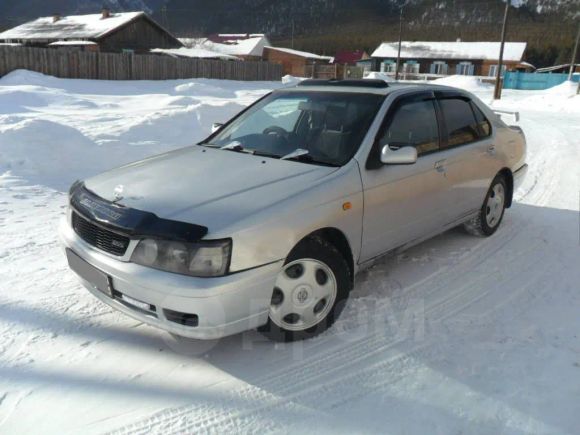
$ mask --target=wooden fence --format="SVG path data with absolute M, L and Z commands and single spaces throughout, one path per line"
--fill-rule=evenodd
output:
M 212 60 L 206 59 L 176 58 L 159 55 L 149 55 L 71 51 L 41 48 L 0 46 L 0 77 L 16 69 L 25 69 L 61 78 L 115 80 L 156 80 L 202 78 L 253 81 L 261 80 L 270 81 L 280 81 L 282 76 L 282 65 L 265 62 Z
M 304 77 L 307 77 L 319 79 L 356 79 L 363 78 L 363 68 L 359 67 L 345 65 L 333 64 L 330 65 L 324 64 L 305 65 L 305 70 Z

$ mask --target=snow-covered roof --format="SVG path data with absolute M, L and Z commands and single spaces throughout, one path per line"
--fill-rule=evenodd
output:
M 61 17 L 55 21 L 53 17 L 42 17 L 0 33 L 0 40 L 39 40 L 62 39 L 97 39 L 128 23 L 141 15 L 145 15 L 145 12 L 125 12 L 123 13 L 113 13 L 107 18 L 103 18 L 101 14 L 66 16 Z
M 403 41 L 401 44 L 401 58 L 406 59 L 416 59 L 420 58 L 439 59 L 456 59 L 487 60 L 495 60 L 499 58 L 500 46 L 500 42 L 442 42 L 420 41 L 413 42 Z M 509 61 L 521 61 L 526 47 L 527 43 L 523 42 L 506 42 L 504 49 L 504 60 Z M 373 52 L 372 57 L 379 58 L 397 58 L 398 42 L 384 42 Z
M 233 56 L 248 56 L 261 57 L 263 52 L 264 47 L 269 46 L 270 42 L 264 34 L 217 34 L 209 37 L 197 38 L 178 38 L 186 47 L 201 48 L 211 51 Z
M 190 48 L 183 47 L 175 49 L 164 49 L 158 48 L 150 50 L 153 53 L 158 53 L 184 57 L 195 58 L 211 58 L 215 59 L 236 60 L 240 60 L 237 57 L 213 51 L 208 50 L 203 48 L 196 47 Z
M 306 58 L 311 59 L 323 60 L 331 62 L 335 59 L 330 56 L 324 56 L 312 53 L 292 49 L 280 47 L 273 47 L 269 46 L 268 49 L 284 52 L 290 54 L 297 56 Z
M 209 50 L 235 56 L 252 56 L 261 57 L 263 52 L 264 47 L 269 45 L 270 43 L 266 37 L 262 35 L 263 36 L 252 37 L 241 39 L 234 37 L 230 40 L 222 38 L 222 42 L 215 42 L 207 39 L 202 43 L 202 47 Z
M 96 45 L 98 44 L 92 41 L 82 40 L 66 40 L 64 41 L 58 41 L 48 44 L 50 46 L 81 46 Z
M 213 36 L 218 38 L 225 39 L 232 39 L 230 40 L 239 39 L 255 38 L 262 37 L 266 38 L 266 35 L 262 33 L 247 34 L 243 33 L 221 33 Z M 213 39 L 211 36 L 209 39 Z

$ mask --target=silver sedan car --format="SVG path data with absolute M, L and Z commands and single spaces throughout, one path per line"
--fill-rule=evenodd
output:
M 136 162 L 74 184 L 70 191 L 70 208 L 61 226 L 61 236 L 69 263 L 88 290 L 105 303 L 141 321 L 181 336 L 211 340 L 257 327 L 272 339 L 287 341 L 312 337 L 329 327 L 339 315 L 353 287 L 357 272 L 382 256 L 406 248 L 460 224 L 476 236 L 491 236 L 497 229 L 517 187 L 526 172 L 526 143 L 521 129 L 507 125 L 474 95 L 454 88 L 367 80 L 327 81 L 307 80 L 296 86 L 271 92 L 223 125 L 202 143 Z

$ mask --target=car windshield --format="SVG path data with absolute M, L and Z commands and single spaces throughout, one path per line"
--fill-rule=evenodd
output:
M 340 166 L 349 161 L 358 149 L 385 96 L 370 94 L 327 92 L 287 92 L 282 91 L 273 93 L 253 106 L 203 144 L 236 151 L 242 151 L 279 158 L 299 160 L 308 163 Z

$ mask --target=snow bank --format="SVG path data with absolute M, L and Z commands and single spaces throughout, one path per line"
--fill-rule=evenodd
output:
M 491 84 L 482 82 L 481 79 L 473 76 L 455 75 L 434 80 L 430 83 L 442 85 L 450 86 L 474 92 L 481 91 L 486 91 L 491 89 L 494 87 Z
M 6 173 L 25 179 L 30 183 L 44 185 L 63 191 L 77 178 L 83 178 L 122 164 L 172 149 L 196 143 L 208 135 L 213 122 L 224 122 L 252 102 L 272 89 L 283 85 L 278 82 L 243 82 L 205 79 L 161 81 L 114 81 L 66 80 L 27 71 L 16 71 L 0 79 L 0 175 Z
M 0 425 L 3 433 L 82 433 L 255 432 L 326 433 L 339 426 L 343 432 L 427 434 L 436 433 L 489 433 L 538 434 L 577 433 L 578 419 L 580 308 L 578 229 L 579 150 L 578 114 L 559 113 L 563 100 L 579 110 L 580 99 L 570 96 L 570 84 L 543 92 L 505 91 L 499 103 L 521 111 L 521 125 L 527 136 L 529 175 L 496 235 L 482 241 L 455 229 L 402 253 L 385 258 L 359 276 L 344 311 L 332 329 L 316 338 L 298 343 L 273 344 L 252 332 L 218 341 L 179 340 L 106 307 L 84 289 L 67 266 L 58 241 L 57 228 L 66 204 L 66 195 L 42 186 L 62 185 L 120 163 L 187 143 L 206 134 L 212 124 L 281 84 L 191 80 L 159 82 L 96 82 L 81 80 L 63 80 L 19 71 L 0 80 L 0 354 Z M 491 96 L 491 88 L 480 90 L 487 101 Z
M 364 76 L 365 79 L 374 79 L 383 80 L 387 82 L 394 82 L 395 80 L 391 77 L 389 75 L 379 72 L 370 72 Z
M 284 75 L 286 76 L 282 77 L 282 83 L 286 85 L 294 85 L 299 83 L 302 81 L 307 79 L 308 78 L 301 77 L 297 77 L 290 75 Z
M 531 111 L 546 111 L 559 113 L 580 114 L 580 95 L 577 94 L 578 83 L 568 81 L 546 90 L 537 91 L 503 90 L 502 95 L 502 100 L 494 102 L 494 107 L 511 108 L 521 107 Z M 577 124 L 580 124 L 580 120 L 577 120 Z

